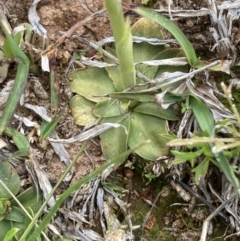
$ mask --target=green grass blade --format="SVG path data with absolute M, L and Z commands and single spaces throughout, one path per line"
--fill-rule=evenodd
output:
M 0 135 L 2 134 L 11 118 L 14 113 L 14 112 L 19 101 L 22 93 L 27 81 L 29 69 L 29 64 L 19 63 L 15 80 L 12 92 L 9 97 L 0 120 Z
M 40 139 L 42 140 L 50 136 L 50 135 L 53 131 L 63 116 L 65 112 L 65 109 L 64 109 L 60 112 L 59 116 L 54 119 L 50 122 L 48 122 L 44 120 L 41 125 L 40 130 Z
M 12 239 L 17 233 L 20 229 L 16 228 L 13 228 L 9 230 L 5 236 L 3 241 L 11 241 Z
M 194 66 L 198 63 L 198 59 L 196 56 L 195 51 L 192 45 L 181 30 L 171 21 L 163 16 L 157 13 L 147 9 L 139 7 L 133 9 L 133 11 L 134 11 L 140 15 L 149 19 L 159 24 L 173 35 L 179 43 L 184 51 L 185 54 L 190 64 L 190 65 Z
M 203 132 L 207 132 L 208 136 L 211 136 L 214 128 L 214 120 L 212 114 L 204 103 L 203 103 L 197 98 L 193 96 L 190 96 L 189 101 L 190 101 L 193 112 Z
M 227 159 L 224 155 L 223 152 L 214 152 L 214 148 L 213 144 L 209 144 L 212 149 L 212 151 L 215 157 L 218 162 L 221 169 L 230 183 L 231 183 L 236 190 L 240 189 L 239 188 L 239 181 L 235 174 L 234 173 L 233 168 L 229 163 Z

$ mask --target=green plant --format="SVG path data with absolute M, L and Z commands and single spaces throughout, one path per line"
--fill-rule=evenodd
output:
M 80 180 L 78 181 L 63 192 L 56 202 L 55 204 L 48 213 L 42 220 L 40 224 L 33 233 L 29 233 L 35 224 L 35 223 L 38 219 L 40 216 L 42 211 L 46 205 L 48 201 L 56 190 L 63 180 L 68 173 L 75 164 L 79 157 L 83 152 L 87 145 L 88 141 L 85 141 L 82 146 L 81 150 L 78 153 L 74 159 L 72 163 L 67 169 L 52 191 L 48 196 L 43 204 L 36 214 L 33 218 L 33 219 L 19 240 L 20 241 L 35 241 L 37 237 L 39 237 L 40 233 L 45 229 L 47 225 L 51 220 L 54 215 L 65 200 L 65 199 L 69 197 L 70 194 L 78 189 L 84 184 L 88 182 L 98 175 L 100 174 L 109 167 L 114 165 L 117 166 L 121 164 L 123 159 L 123 156 L 127 156 L 128 155 L 133 151 L 135 151 L 143 145 L 149 144 L 146 142 L 142 143 L 138 146 L 133 149 L 131 149 L 107 162 L 98 168 L 96 169 Z M 28 237 L 29 234 L 31 235 Z
M 14 56 L 13 57 L 19 60 L 18 68 L 13 87 L 11 95 L 11 98 L 9 98 L 5 107 L 2 115 L 0 121 L 0 135 L 2 134 L 6 127 L 9 121 L 13 114 L 18 103 L 25 85 L 26 85 L 27 80 L 29 71 L 30 61 L 29 59 L 18 45 L 17 43 L 9 32 L 6 26 L 6 24 L 4 20 L 4 18 L 1 14 L 0 19 L 0 25 L 7 39 L 5 43 L 5 48 L 4 55 L 8 57 Z M 18 34 L 17 37 L 19 36 Z
M 150 0 L 141 0 L 141 4 L 147 5 L 149 1 Z
M 11 228 L 6 234 L 3 241 L 11 241 L 17 233 L 19 230 L 18 228 Z
M 195 172 L 195 182 L 199 185 L 200 176 L 205 177 L 208 170 L 209 163 L 210 161 L 215 165 L 220 168 L 225 175 L 229 182 L 238 190 L 239 186 L 239 181 L 235 174 L 236 167 L 229 164 L 229 159 L 239 154 L 239 150 L 240 152 L 238 137 L 239 139 L 240 134 L 238 130 L 240 125 L 240 118 L 238 119 L 237 128 L 235 120 L 227 119 L 220 121 L 215 124 L 214 123 L 213 115 L 206 106 L 197 98 L 192 96 L 190 101 L 193 112 L 203 133 L 201 137 L 195 133 L 195 134 L 192 138 L 183 140 L 185 139 L 180 140 L 176 139 L 169 142 L 168 145 L 173 146 L 185 146 L 187 150 L 186 152 L 178 151 L 172 151 L 176 158 L 173 163 L 176 164 L 182 163 L 188 161 L 190 161 L 192 167 L 194 167 L 193 172 Z M 226 129 L 234 137 L 228 138 L 220 138 L 217 136 L 221 131 L 222 129 Z M 200 164 L 196 165 L 195 160 L 200 157 L 202 157 Z M 239 117 L 239 114 L 232 104 L 236 117 Z M 232 105 L 231 100 L 228 93 L 228 100 Z M 226 87 L 225 89 L 225 94 L 227 95 Z M 192 148 L 195 151 L 191 152 Z
M 150 145 L 137 149 L 137 154 L 148 160 L 156 160 L 158 157 L 168 155 L 169 150 L 166 144 L 168 140 L 164 135 L 168 133 L 167 128 L 167 120 L 173 121 L 178 119 L 173 106 L 163 109 L 154 102 L 155 95 L 159 91 L 147 91 L 151 85 L 151 80 L 167 71 L 172 72 L 176 71 L 187 72 L 187 63 L 183 66 L 164 66 L 148 65 L 147 61 L 153 61 L 169 59 L 176 57 L 184 57 L 185 55 L 181 49 L 164 49 L 164 45 L 152 45 L 146 42 L 138 43 L 132 43 L 132 35 L 141 37 L 163 39 L 162 35 L 161 28 L 150 20 L 143 18 L 136 22 L 130 30 L 129 20 L 124 21 L 123 17 L 122 8 L 119 1 L 105 1 L 109 14 L 114 37 L 116 50 L 109 48 L 105 49 L 119 60 L 119 66 L 110 66 L 105 68 L 89 67 L 71 72 L 69 76 L 71 80 L 70 86 L 72 91 L 78 93 L 72 99 L 70 105 L 76 123 L 80 125 L 91 125 L 100 117 L 102 123 L 108 122 L 115 123 L 119 122 L 126 127 L 127 133 L 122 129 L 111 129 L 105 132 L 100 135 L 103 154 L 107 159 L 111 159 L 115 156 L 126 151 L 128 147 L 132 148 L 145 140 L 151 140 Z M 136 79 L 136 73 L 142 73 L 150 82 L 146 83 L 138 77 Z M 109 64 L 114 64 L 114 60 L 104 57 L 105 62 Z M 141 93 L 140 90 L 145 91 L 147 93 Z M 136 87 L 137 91 L 133 88 Z
M 156 175 L 152 173 L 147 173 L 144 175 L 147 180 L 148 180 L 146 184 L 147 185 L 153 181 L 156 177 Z
M 20 189 L 20 180 L 18 175 L 15 169 L 6 161 L 0 161 L 0 223 L 1 229 L 0 236 L 0 240 L 9 240 L 9 236 L 11 241 L 13 236 L 18 240 L 21 235 L 25 230 L 28 225 L 30 219 L 28 217 L 22 209 L 23 206 L 28 212 L 32 213 L 36 213 L 42 204 L 42 197 L 41 193 L 37 193 L 34 188 L 30 188 L 17 196 L 16 199 L 19 201 L 14 200 L 12 195 L 16 196 Z M 17 203 L 20 202 L 21 206 Z

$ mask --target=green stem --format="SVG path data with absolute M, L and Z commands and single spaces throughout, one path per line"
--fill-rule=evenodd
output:
M 123 90 L 133 86 L 136 84 L 136 76 L 134 63 L 133 58 L 133 48 L 132 37 L 129 20 L 125 21 L 124 18 L 121 4 L 121 0 L 105 0 L 105 4 L 108 11 L 111 27 L 114 36 L 117 55 L 119 62 L 122 81 Z

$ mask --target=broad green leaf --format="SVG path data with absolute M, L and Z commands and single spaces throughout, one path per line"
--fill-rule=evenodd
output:
M 172 107 L 167 108 L 169 109 L 164 109 L 158 106 L 157 104 L 149 102 L 142 102 L 144 103 L 140 103 L 134 110 L 134 112 L 142 113 L 144 114 L 151 115 L 162 118 L 163 119 L 170 120 L 174 121 L 179 119 L 179 118 L 176 114 L 176 110 Z
M 104 156 L 107 160 L 111 159 L 110 160 L 119 155 L 127 150 L 128 132 L 127 134 L 123 128 L 112 128 L 102 133 L 100 136 L 101 142 L 100 140 L 102 151 Z M 102 122 L 116 123 L 121 120 L 124 116 L 117 116 L 115 117 L 104 118 Z M 130 123 L 129 119 L 126 119 L 118 123 L 124 125 L 127 129 L 129 132 L 129 123 Z M 122 158 L 125 160 L 126 156 Z
M 71 91 L 77 93 L 82 96 L 91 101 L 96 102 L 100 101 L 103 97 L 98 97 L 96 96 L 101 96 L 110 93 L 115 92 L 116 90 L 111 79 L 110 79 L 106 70 L 102 68 L 92 67 L 88 67 L 87 69 L 81 70 L 76 70 L 70 73 L 69 78 L 73 80 L 70 83 L 70 85 Z
M 30 187 L 30 188 L 26 190 L 16 197 L 19 201 L 25 208 L 30 214 L 32 217 L 40 209 L 43 203 L 43 196 L 42 192 L 37 192 L 35 188 L 34 187 Z M 26 215 L 19 207 L 16 201 L 12 200 L 11 204 L 15 211 L 17 209 L 18 211 L 13 214 L 9 212 L 9 217 L 7 214 L 6 218 L 13 221 L 18 221 L 16 222 L 8 222 L 13 226 L 19 228 L 19 231 L 16 236 L 17 240 L 20 238 L 28 226 L 31 221 Z M 33 228 L 30 233 L 33 233 L 34 229 L 35 228 Z M 41 239 L 37 239 L 35 240 L 39 240 Z
M 12 241 L 12 238 L 16 235 L 19 230 L 18 228 L 11 228 L 6 234 L 4 237 L 3 241 Z
M 146 18 L 141 18 L 132 26 L 131 31 L 133 36 L 136 36 L 148 38 L 156 38 L 160 40 L 163 39 L 162 32 L 160 26 L 152 21 Z M 133 43 L 133 47 L 134 63 L 148 60 L 152 60 L 156 55 L 164 49 L 164 45 L 152 45 L 148 43 Z
M 120 104 L 120 103 L 121 102 L 116 99 L 110 99 L 110 98 L 107 100 L 105 100 L 98 103 L 93 107 L 93 114 L 98 117 L 110 117 L 122 115 L 126 112 L 127 105 L 126 104 L 124 110 Z
M 206 175 L 208 170 L 209 163 L 209 159 L 208 158 L 204 158 L 204 160 L 202 160 L 193 170 L 192 168 L 192 172 L 195 172 L 195 182 L 198 186 L 200 181 L 201 176 L 203 179 Z
M 188 161 L 183 159 L 178 158 L 174 159 L 175 160 L 171 163 L 174 165 L 182 164 L 187 162 Z
M 18 148 L 20 150 L 26 150 L 24 151 L 28 150 L 29 152 L 29 144 L 28 139 L 24 136 L 26 135 L 24 135 L 13 128 L 11 127 L 7 127 L 4 132 L 7 135 L 13 138 L 13 140 L 15 144 Z M 26 155 L 28 154 L 27 152 Z
M 8 162 L 4 161 L 0 161 L 0 179 L 8 188 L 15 196 L 19 191 L 20 189 L 20 179 L 16 171 Z M 1 200 L 2 198 L 11 199 L 11 196 L 1 183 L 0 184 L 0 196 Z
M 179 57 L 185 57 L 185 55 L 184 51 L 180 48 L 167 48 L 169 49 L 165 49 L 157 54 L 154 58 L 154 60 L 158 60 L 169 59 Z M 158 67 L 161 68 L 161 66 Z
M 70 108 L 72 112 L 72 114 L 74 118 L 75 123 L 79 125 L 83 125 L 83 126 L 92 124 L 98 119 L 92 114 L 92 110 L 95 105 L 95 103 L 79 95 L 75 95 L 71 100 L 70 103 Z
M 156 56 L 155 56 L 154 60 L 158 60 L 167 59 L 178 57 L 185 57 L 185 55 L 182 49 L 177 48 L 175 49 L 168 49 L 164 50 L 161 52 Z M 182 66 L 174 66 L 166 65 L 162 65 L 160 66 L 159 66 L 156 72 L 154 78 L 160 77 L 164 72 L 166 72 L 173 73 L 178 71 L 187 73 L 188 71 L 188 65 Z M 167 85 L 161 88 L 163 91 L 170 87 L 172 88 L 176 88 L 179 86 L 179 82 L 175 82 L 175 83 Z M 163 83 L 167 83 L 166 80 L 165 82 L 161 82 Z
M 162 32 L 160 27 L 158 24 L 154 23 L 146 18 L 141 18 L 133 25 L 131 29 L 132 33 L 133 36 L 137 36 L 141 37 L 150 38 L 163 39 Z M 152 45 L 148 43 L 142 42 L 144 43 L 133 43 L 133 55 L 134 61 L 135 63 L 154 59 L 155 56 L 164 49 L 164 45 Z M 158 68 L 158 66 L 147 66 L 143 64 L 141 64 L 136 66 L 136 69 L 142 73 L 151 80 L 153 78 Z M 138 83 L 140 83 L 139 80 Z
M 134 9 L 134 11 L 142 16 L 147 18 L 153 21 L 154 22 L 159 24 L 167 30 L 174 36 L 181 46 L 184 51 L 187 58 L 189 62 L 192 66 L 194 66 L 198 63 L 198 59 L 196 56 L 195 51 L 192 45 L 181 30 L 172 21 L 161 15 L 153 11 L 139 7 L 138 7 Z
M 156 73 L 157 69 L 158 71 L 158 66 L 148 66 L 143 64 L 139 64 L 135 67 L 145 76 L 151 80 L 155 78 L 154 77 Z M 136 79 L 138 79 L 137 84 L 143 83 L 143 80 L 142 80 L 138 78 Z M 146 89 L 146 87 L 144 88 L 143 86 L 142 89 Z M 139 70 L 140 69 L 142 68 L 142 70 Z
M 43 139 L 44 139 L 50 136 L 53 131 L 64 114 L 65 112 L 65 108 L 60 112 L 59 116 L 54 119 L 50 122 L 48 122 L 44 120 L 43 121 L 40 127 L 40 138 Z
M 108 73 L 109 76 L 112 80 L 115 87 L 118 92 L 119 90 L 119 92 L 124 90 L 124 86 L 122 82 L 121 75 L 120 67 L 119 66 L 116 66 L 112 67 L 107 67 L 105 68 Z M 115 57 L 117 57 L 116 55 L 116 51 L 113 49 L 107 46 L 105 47 L 107 52 Z M 106 57 L 104 57 L 104 61 L 107 63 L 114 64 L 116 63 L 112 60 Z
M 0 198 L 0 221 L 2 221 L 4 219 L 7 212 L 8 205 L 7 204 L 8 200 L 5 198 Z
M 17 196 L 17 198 L 22 205 L 29 211 L 30 209 L 35 213 L 38 211 L 41 206 L 43 202 L 43 195 L 41 191 L 39 192 L 37 192 L 36 188 L 32 187 L 29 188 Z M 14 206 L 18 206 L 18 205 L 15 200 L 12 200 L 11 203 Z
M 130 120 L 131 122 L 130 127 L 129 138 L 128 143 L 130 148 L 139 144 L 146 140 L 150 140 L 150 144 L 140 147 L 136 152 L 138 155 L 148 160 L 155 160 L 160 157 L 165 156 L 169 154 L 169 149 L 166 144 L 168 139 L 161 135 L 168 134 L 166 121 L 157 117 L 133 112 Z
M 121 74 L 119 66 L 114 66 L 116 67 L 108 67 L 104 68 L 107 70 L 109 76 L 112 80 L 115 87 L 117 91 L 121 91 L 125 89 L 124 88 L 121 80 Z
M 181 94 L 177 94 L 170 92 L 166 92 L 163 98 L 162 104 L 163 102 L 163 104 L 174 103 L 182 101 L 185 99 L 183 95 Z
M 25 214 L 24 213 L 20 208 L 15 206 L 11 206 L 12 209 L 11 212 L 7 213 L 6 217 L 5 215 L 5 220 L 21 223 L 24 223 L 25 218 Z
M 0 240 L 5 240 L 3 239 L 7 236 L 6 235 L 8 232 L 9 231 L 12 229 L 12 223 L 7 220 L 2 220 L 0 223 L 1 230 L 0 233 Z M 10 240 L 12 241 L 11 238 Z

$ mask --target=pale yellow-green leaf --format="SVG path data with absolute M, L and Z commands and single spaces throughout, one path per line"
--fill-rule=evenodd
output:
M 141 18 L 132 26 L 131 31 L 133 36 L 136 36 L 148 38 L 152 38 L 163 39 L 161 29 L 159 25 L 151 21 L 146 18 Z M 133 43 L 133 58 L 135 63 L 138 62 L 144 61 L 151 60 L 160 52 L 164 49 L 164 45 L 152 45 L 148 43 L 144 42 L 140 43 Z M 141 64 L 136 66 L 136 69 L 143 73 L 148 78 L 152 79 L 155 73 L 158 68 L 157 66 L 148 66 Z
M 193 170 L 192 168 L 192 172 L 195 172 L 195 182 L 198 186 L 200 181 L 201 176 L 203 179 L 206 175 L 208 170 L 209 162 L 210 161 L 206 158 L 200 162 Z
M 70 87 L 72 92 L 78 93 L 80 95 L 84 96 L 85 98 L 94 102 L 98 102 L 103 98 L 99 97 L 95 97 L 102 95 L 110 93 L 117 91 L 116 90 L 114 86 L 105 69 L 101 68 L 93 67 L 88 67 L 87 69 L 81 70 L 76 70 L 70 73 L 69 78 L 73 80 L 70 83 Z
M 13 166 L 6 161 L 0 160 L 0 179 L 15 196 L 19 191 L 20 189 L 20 179 L 17 172 Z M 4 186 L 0 183 L 0 199 L 4 199 L 8 200 L 12 198 L 10 193 L 6 190 Z
M 152 21 L 147 19 L 148 18 L 141 18 L 132 26 L 131 31 L 133 36 L 136 36 L 148 38 L 156 38 L 160 40 L 163 39 L 162 32 L 160 26 Z M 164 45 L 152 45 L 148 43 L 133 43 L 133 48 L 134 62 L 139 62 L 152 59 L 160 52 L 164 49 Z
M 159 117 L 163 119 L 170 120 L 174 121 L 179 119 L 177 115 L 176 116 L 176 111 L 171 105 L 168 109 L 164 109 L 157 105 L 157 104 L 150 102 L 142 102 L 144 103 L 140 103 L 134 110 L 134 112 L 142 113 L 145 114 L 154 116 Z
M 130 148 L 137 145 L 142 142 L 148 140 L 152 141 L 148 145 L 140 147 L 136 152 L 140 156 L 148 160 L 155 160 L 160 157 L 165 156 L 169 154 L 169 149 L 166 143 L 169 140 L 161 135 L 168 134 L 166 121 L 157 117 L 133 112 L 130 121 L 131 121 L 130 128 L 129 138 L 128 143 Z
M 192 45 L 178 26 L 170 20 L 163 16 L 153 11 L 146 9 L 138 7 L 133 10 L 142 16 L 147 18 L 152 21 L 159 24 L 167 30 L 174 36 L 181 46 L 184 51 L 187 58 L 190 64 L 193 66 L 197 65 L 198 61 L 198 59 L 196 56 L 195 51 Z
M 70 102 L 70 108 L 72 112 L 72 114 L 74 118 L 75 123 L 79 125 L 84 125 L 82 126 L 93 124 L 96 120 L 97 119 L 92 113 L 92 108 L 94 107 L 95 103 L 84 98 L 84 97 L 77 95 L 73 97 Z
M 123 153 L 127 150 L 127 146 L 128 136 L 124 129 L 122 128 L 113 128 L 104 132 L 100 135 L 101 141 L 101 146 L 104 157 L 111 160 L 117 156 L 118 156 Z M 119 121 L 124 117 L 121 116 L 115 116 L 117 117 L 104 118 L 102 122 L 106 122 L 115 123 Z M 128 132 L 129 130 L 129 126 L 130 120 L 126 119 L 122 121 L 119 123 L 123 125 L 127 128 Z M 125 157 L 122 158 L 125 159 Z
M 122 115 L 125 111 L 121 108 L 120 101 L 119 101 L 116 99 L 110 99 L 109 97 L 109 99 L 102 101 L 96 104 L 94 108 L 93 109 L 93 114 L 98 117 L 110 117 Z
M 124 87 L 121 80 L 121 74 L 119 66 L 115 66 L 117 67 L 106 67 L 106 69 L 110 78 L 112 79 L 114 85 L 118 92 L 119 91 L 125 90 L 124 89 Z

